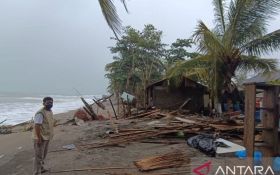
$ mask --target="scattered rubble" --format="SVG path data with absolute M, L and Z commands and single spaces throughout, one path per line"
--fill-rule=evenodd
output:
M 2 125 L 4 126 L 0 126 L 0 134 L 8 134 L 12 133 L 12 130 L 10 126 L 8 126 Z
M 124 129 L 120 126 L 115 126 L 111 125 L 112 129 L 110 132 L 105 133 L 106 137 L 100 141 L 92 143 L 80 144 L 78 147 L 83 150 L 103 147 L 123 145 L 124 144 L 128 144 L 132 142 L 143 142 L 148 139 L 154 139 L 149 141 L 157 143 L 157 140 L 167 138 L 171 136 L 174 138 L 180 138 L 187 139 L 187 137 L 191 135 L 204 134 L 206 133 L 216 135 L 217 137 L 221 136 L 228 139 L 234 138 L 235 139 L 241 139 L 239 135 L 242 135 L 243 129 L 243 125 L 242 120 L 231 120 L 215 119 L 194 114 L 192 115 L 185 115 L 173 111 L 169 112 L 164 112 L 157 109 L 153 109 L 153 110 L 136 114 L 130 117 L 130 123 Z M 116 127 L 118 128 L 118 132 L 113 132 Z M 173 142 L 164 141 L 170 144 Z M 116 122 L 115 125 L 119 125 Z M 162 141 L 158 143 L 164 143 Z

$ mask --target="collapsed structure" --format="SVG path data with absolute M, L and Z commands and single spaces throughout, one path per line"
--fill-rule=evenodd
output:
M 147 86 L 146 91 L 146 104 L 149 106 L 154 106 L 158 108 L 165 109 L 176 109 L 180 107 L 183 103 L 189 99 L 189 101 L 183 108 L 191 111 L 192 112 L 199 112 L 208 106 L 209 100 L 207 91 L 207 87 L 186 77 L 183 77 L 178 86 L 172 86 L 169 79 L 164 79 L 160 81 L 151 84 Z

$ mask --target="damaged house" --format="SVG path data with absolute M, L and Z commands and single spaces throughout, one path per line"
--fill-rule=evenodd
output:
M 149 85 L 146 88 L 146 104 L 149 106 L 154 106 L 158 108 L 165 109 L 178 109 L 182 104 L 186 103 L 183 108 L 191 111 L 189 112 L 202 112 L 203 108 L 208 106 L 209 100 L 209 96 L 207 93 L 207 87 L 184 76 L 178 86 L 171 84 L 169 79 L 164 79 Z

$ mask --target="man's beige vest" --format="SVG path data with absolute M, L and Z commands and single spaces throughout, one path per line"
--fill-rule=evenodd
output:
M 35 115 L 39 114 L 39 113 L 43 115 L 43 122 L 40 128 L 41 134 L 42 139 L 45 140 L 50 140 L 52 139 L 54 134 L 53 133 L 54 122 L 53 115 L 52 111 L 49 111 L 43 108 L 39 110 Z M 36 134 L 35 131 L 35 122 L 34 125 L 32 137 L 34 139 L 38 139 Z

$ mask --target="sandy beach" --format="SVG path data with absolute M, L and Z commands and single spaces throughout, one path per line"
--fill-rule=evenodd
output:
M 1 142 L 0 151 L 0 174 L 28 174 L 32 174 L 33 151 L 33 142 L 31 138 L 31 131 L 24 131 L 24 125 L 17 125 L 12 129 L 13 133 L 5 135 L 0 135 L 0 144 Z M 62 132 L 63 132 L 61 128 L 66 128 L 69 126 L 59 126 L 55 128 L 56 136 L 51 145 L 52 149 L 55 147 L 54 143 L 58 142 L 63 139 L 63 143 L 65 143 L 72 137 L 67 135 L 61 137 Z M 59 120 L 59 122 L 64 122 L 73 117 L 74 111 L 64 113 L 55 115 L 55 118 Z
M 25 123 L 16 125 L 12 129 L 12 133 L 4 135 L 5 134 L 0 134 L 0 175 L 9 175 L 15 174 L 28 175 L 32 174 L 33 163 L 33 142 L 31 138 L 31 131 L 24 131 L 28 124 Z M 47 163 L 50 163 L 50 167 L 58 165 L 57 169 L 66 168 L 73 168 L 76 163 L 75 161 L 71 162 L 69 157 L 73 156 L 75 157 L 80 154 L 74 151 L 69 155 L 63 153 L 65 152 L 52 152 L 54 151 L 61 150 L 63 145 L 66 145 L 74 143 L 82 137 L 84 132 L 88 129 L 94 127 L 99 124 L 107 121 L 93 121 L 86 123 L 86 130 L 84 126 L 80 126 L 69 124 L 62 124 L 72 119 L 76 110 L 68 112 L 54 115 L 54 117 L 58 122 L 59 125 L 55 127 L 55 136 L 50 145 L 48 159 Z M 107 112 L 103 110 L 99 110 L 97 113 L 107 117 Z M 107 103 L 107 107 L 110 112 L 112 112 L 111 107 Z M 77 161 L 78 166 L 83 161 Z M 96 109 L 96 106 L 92 107 Z
M 161 154 L 176 150 L 185 150 L 189 148 L 183 140 L 181 144 L 176 144 L 172 145 L 166 144 L 159 144 L 135 142 L 123 145 L 114 146 L 91 149 L 85 149 L 63 150 L 61 146 L 72 144 L 76 146 L 88 144 L 101 141 L 103 139 L 106 132 L 113 130 L 110 120 L 104 120 L 100 121 L 90 121 L 81 126 L 66 124 L 55 127 L 55 136 L 50 144 L 49 151 L 46 162 L 46 167 L 52 171 L 44 174 L 56 174 L 75 175 L 80 174 L 85 175 L 89 174 L 102 175 L 106 174 L 131 175 L 140 174 L 139 170 L 134 166 L 134 161 L 148 156 Z M 22 126 L 18 126 L 14 129 L 16 133 L 5 135 L 0 135 L 0 175 L 31 175 L 33 166 L 33 145 L 30 131 L 21 132 Z M 72 118 L 75 111 L 71 111 L 69 112 L 55 115 L 55 118 L 59 120 L 59 123 L 63 123 Z M 120 119 L 114 122 L 120 128 L 125 128 L 130 124 L 138 125 L 134 120 Z M 182 167 L 180 168 L 176 168 L 164 170 L 158 170 L 157 173 L 164 173 L 176 171 L 185 171 L 187 168 Z M 71 171 L 71 169 L 84 169 L 89 167 L 99 169 L 101 170 L 89 171 Z M 196 151 L 192 151 L 199 157 L 205 157 L 204 155 Z M 99 114 L 103 113 L 106 117 L 106 111 L 99 110 Z M 113 115 L 108 103 L 106 105 Z M 59 172 L 65 170 L 69 172 Z M 148 173 L 140 173 L 144 175 Z
M 280 174 L 280 4 L 280 0 L 210 0 L 190 1 L 176 0 L 172 1 L 86 0 L 77 1 L 59 0 L 39 1 L 8 0 L 0 2 L 0 25 L 0 121 L 0 175 L 30 175 L 34 174 L 83 175 L 180 175 L 195 174 L 199 175 L 222 174 Z

